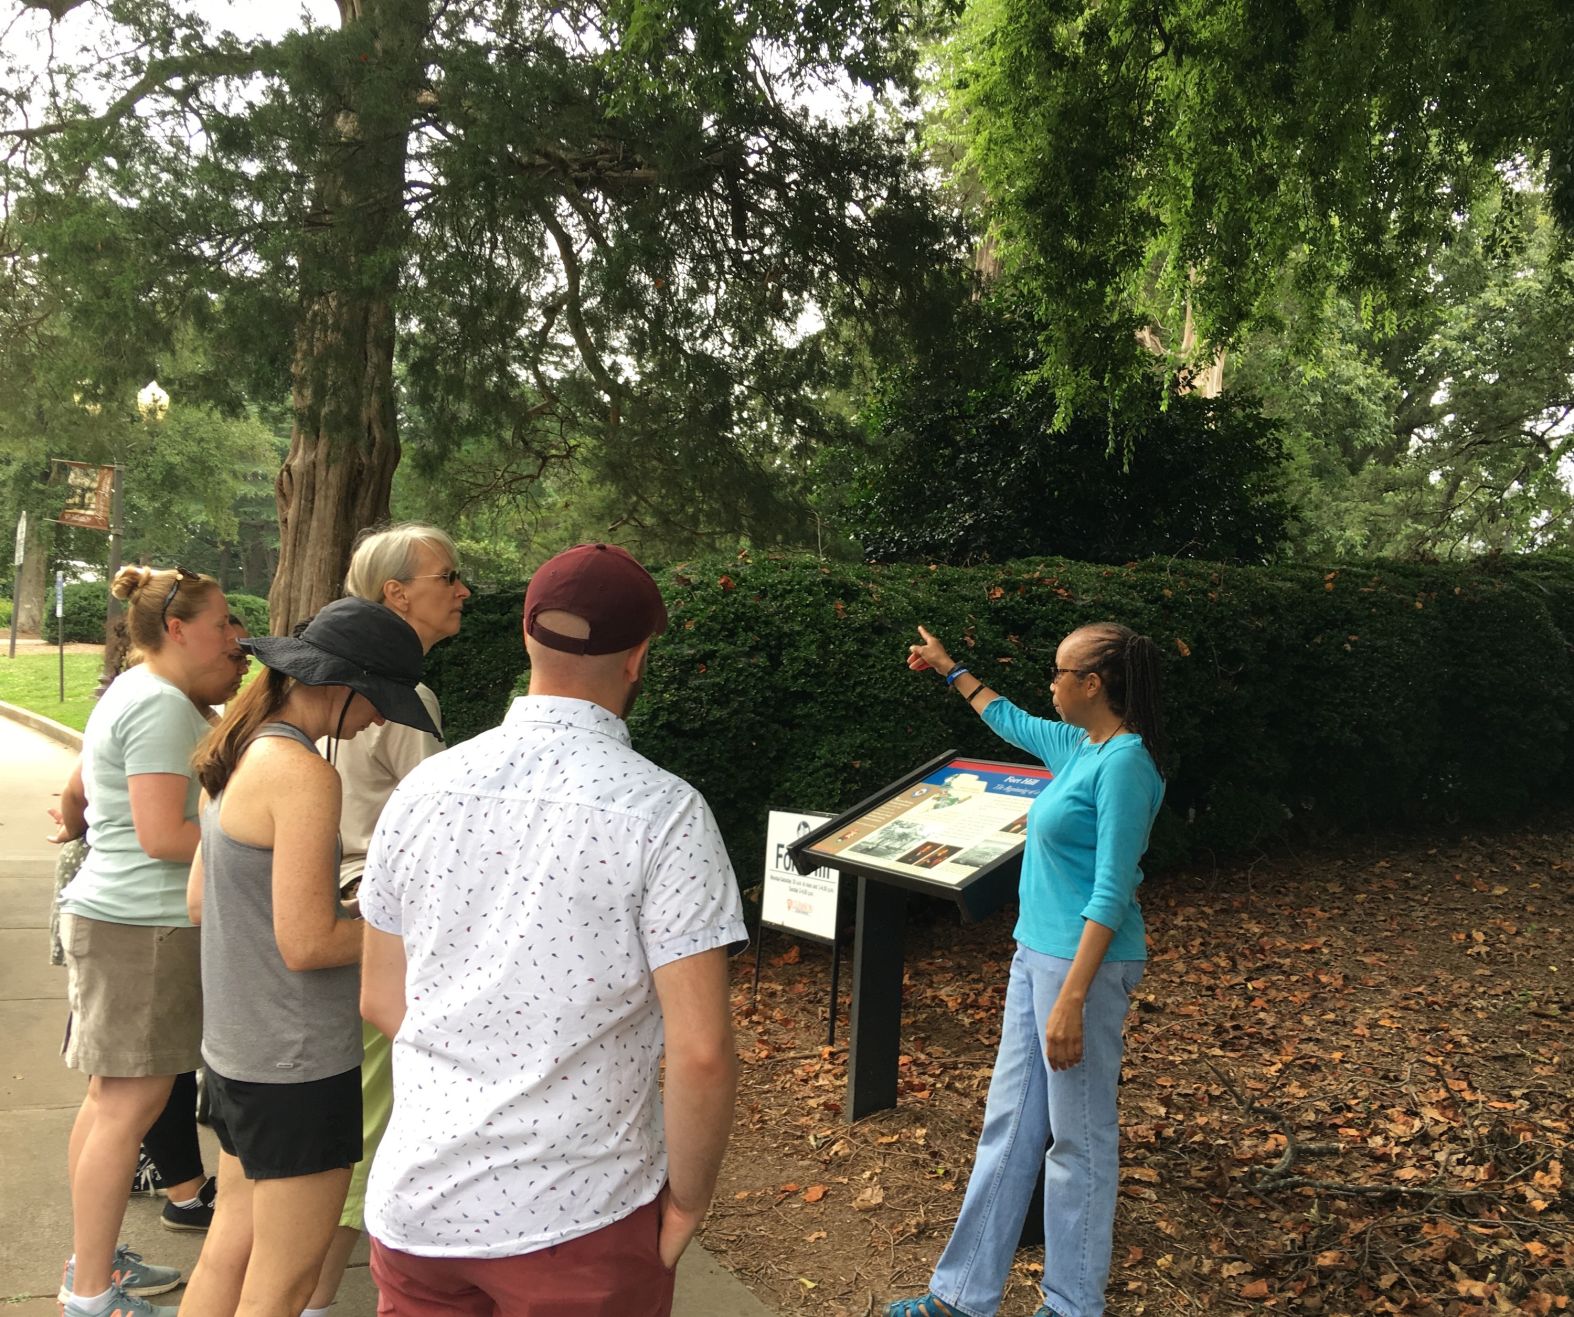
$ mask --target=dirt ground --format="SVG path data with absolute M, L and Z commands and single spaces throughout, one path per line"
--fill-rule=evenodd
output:
M 1332 851 L 1154 876 L 1144 890 L 1153 957 L 1130 1015 L 1122 1097 L 1122 1181 L 1109 1311 L 1116 1317 L 1210 1311 L 1280 1311 L 1291 1314 L 1549 1314 L 1574 1309 L 1574 1077 L 1574 812 L 1510 834 L 1370 839 Z M 836 1049 L 825 1048 L 830 952 L 767 931 L 759 1010 L 749 1015 L 752 957 L 739 958 L 734 981 L 743 1067 L 738 1122 L 703 1242 L 774 1309 L 862 1317 L 901 1295 L 921 1293 L 958 1211 L 979 1127 L 1003 1001 L 1014 911 L 968 927 L 946 908 L 915 902 L 907 948 L 900 1105 L 850 1126 L 844 1116 L 847 952 Z M 1021 1251 L 1000 1313 L 1010 1317 L 1034 1312 L 1042 1252 Z

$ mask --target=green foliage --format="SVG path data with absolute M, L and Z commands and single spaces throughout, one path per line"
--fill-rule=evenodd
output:
M 425 680 L 440 699 L 446 742 L 453 745 L 497 724 L 505 711 L 512 688 L 525 663 L 522 627 L 523 586 L 476 594 L 466 603 L 460 635 L 439 643 L 427 656 Z
M 982 193 L 999 257 L 1041 308 L 1047 372 L 1068 418 L 1084 401 L 1118 398 L 1145 370 L 1137 329 L 1167 326 L 1173 364 L 1204 363 L 1269 311 L 1287 267 L 1313 306 L 1333 287 L 1345 290 L 1370 325 L 1396 327 L 1398 299 L 1438 235 L 1479 196 L 1511 192 L 1523 174 L 1547 170 L 1551 205 L 1565 235 L 1574 234 L 1574 9 L 1561 0 L 1501 5 L 1468 0 L 1307 0 L 1294 4 L 1201 0 L 970 0 L 956 33 L 940 50 L 938 83 L 945 105 L 938 134 L 967 186 Z
M 820 458 L 827 475 L 850 486 L 854 500 L 844 523 L 871 560 L 963 563 L 1051 554 L 1092 561 L 1123 561 L 1157 554 L 1260 562 L 1274 553 L 1284 535 L 1285 509 L 1277 487 L 1282 450 L 1273 427 L 1245 398 L 1163 397 L 1157 382 L 1129 394 L 1117 414 L 1077 415 L 1057 433 L 1058 400 L 1037 374 L 1038 353 L 1033 323 L 1005 298 L 966 302 L 957 312 L 953 332 L 928 339 L 909 362 L 886 373 L 866 413 L 871 439 L 849 473 L 846 449 L 830 446 Z
M 65 640 L 69 643 L 103 644 L 105 640 L 105 625 L 109 596 L 107 584 L 102 582 L 77 582 L 65 585 L 63 599 L 63 617 Z M 57 643 L 59 634 L 55 613 L 53 590 L 51 586 L 44 617 L 43 639 L 52 644 Z
M 1403 292 L 1403 314 L 1393 331 L 1377 335 L 1347 299 L 1311 305 L 1288 293 L 1281 306 L 1282 327 L 1253 334 L 1230 365 L 1230 387 L 1254 393 L 1279 424 L 1291 455 L 1286 488 L 1295 510 L 1291 550 L 1301 557 L 1462 556 L 1574 543 L 1574 493 L 1568 460 L 1574 456 L 1574 335 L 1574 255 L 1554 231 L 1541 194 L 1527 186 L 1505 201 L 1483 200 L 1429 248 L 1427 270 Z
M 1166 656 L 1167 715 L 1175 765 L 1151 852 L 1155 866 L 1210 852 L 1237 852 L 1274 839 L 1409 821 L 1509 818 L 1559 797 L 1574 774 L 1574 634 L 1553 624 L 1574 622 L 1574 569 L 1551 555 L 1477 566 L 1234 567 L 1156 559 L 1114 567 L 1043 558 L 974 568 L 834 565 L 799 556 L 693 562 L 658 572 L 672 624 L 654 646 L 644 692 L 630 722 L 636 748 L 701 788 L 716 811 L 740 872 L 757 869 L 768 808 L 841 809 L 947 747 L 1009 760 L 1017 756 L 935 679 L 906 670 L 905 651 L 921 621 L 994 687 L 1033 713 L 1049 714 L 1045 683 L 1059 640 L 1078 625 L 1113 616 L 1152 636 Z M 483 603 L 430 669 L 454 742 L 501 719 L 509 684 L 524 685 L 516 593 Z
M 961 249 L 916 158 L 911 97 L 920 47 L 946 3 L 836 0 L 789 6 L 772 3 L 576 6 L 485 0 L 457 7 L 426 0 L 367 0 L 336 27 L 305 26 L 276 41 L 243 41 L 208 28 L 196 3 L 95 7 L 111 30 L 84 35 L 75 12 L 50 31 L 50 69 L 2 68 L 0 191 L 22 227 L 12 271 L 47 317 L 67 308 L 90 353 L 70 377 L 87 380 L 174 352 L 176 326 L 189 319 L 205 345 L 170 391 L 234 408 L 294 383 L 306 450 L 361 456 L 371 417 L 394 427 L 395 352 L 403 445 L 430 481 L 450 454 L 504 454 L 493 466 L 531 479 L 572 468 L 620 497 L 617 517 L 698 537 L 750 530 L 772 541 L 803 532 L 801 494 L 784 475 L 830 426 L 822 402 L 840 367 L 812 327 L 817 313 L 850 308 L 871 325 L 908 313 L 933 270 Z M 45 21 L 24 13 L 19 34 Z
M 621 545 L 644 561 L 668 561 L 695 552 L 696 536 L 661 518 L 648 522 L 627 517 L 627 501 L 617 489 L 599 481 L 579 466 L 540 472 L 538 462 L 523 460 L 505 444 L 474 441 L 451 453 L 432 469 L 420 458 L 402 464 L 395 476 L 391 500 L 391 519 L 428 521 L 444 527 L 455 539 L 466 580 L 488 592 L 531 573 L 536 566 L 566 546 L 595 539 Z M 747 537 L 707 536 L 713 551 Z
M 0 628 L 8 628 L 12 617 L 12 600 L 8 597 L 0 597 Z
M 91 395 L 83 395 L 57 361 L 44 361 L 19 345 L 0 342 L 0 384 L 15 381 L 15 390 L 0 389 L 0 524 L 14 526 L 18 512 L 26 510 L 36 526 L 59 513 L 64 487 L 47 481 L 51 457 L 123 466 L 123 560 L 165 564 L 179 561 L 193 570 L 219 572 L 227 549 L 237 549 L 244 556 L 277 542 L 271 485 L 283 451 L 275 434 L 252 414 L 230 416 L 177 398 L 161 418 L 145 418 L 136 409 L 136 392 L 153 371 L 117 376 L 100 375 Z M 108 544 L 104 533 L 50 526 L 56 557 L 105 564 Z M 73 353 L 87 349 L 59 319 L 49 326 L 46 355 L 59 349 L 70 363 Z M 13 539 L 0 536 L 0 564 L 11 563 Z M 259 524 L 256 506 L 259 490 L 266 491 L 267 519 Z
M 265 636 L 270 634 L 269 623 L 269 612 L 267 600 L 256 596 L 237 592 L 227 592 L 226 598 L 230 611 L 241 619 L 252 636 Z

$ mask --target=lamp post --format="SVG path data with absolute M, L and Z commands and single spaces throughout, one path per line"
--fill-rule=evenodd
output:
M 123 523 L 123 467 L 117 461 L 113 466 L 109 535 L 108 570 L 107 581 L 111 587 L 121 565 Z M 163 420 L 170 408 L 170 395 L 153 379 L 136 394 L 136 407 L 145 424 L 155 424 Z M 100 696 L 116 675 L 112 661 L 113 650 L 109 642 L 111 630 L 123 610 L 119 601 L 114 596 L 111 588 L 106 605 L 106 640 L 103 665 L 98 686 Z

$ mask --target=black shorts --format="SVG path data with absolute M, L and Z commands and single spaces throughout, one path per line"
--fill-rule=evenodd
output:
M 248 1180 L 288 1178 L 353 1167 L 362 1157 L 361 1075 L 359 1066 L 335 1076 L 302 1083 L 263 1083 L 233 1080 L 207 1069 L 207 1089 L 211 1097 L 211 1124 L 223 1151 L 237 1158 Z

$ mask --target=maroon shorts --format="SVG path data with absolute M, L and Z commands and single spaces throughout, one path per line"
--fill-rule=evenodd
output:
M 410 1255 L 371 1240 L 371 1269 L 379 1290 L 378 1317 L 671 1317 L 675 1272 L 662 1266 L 658 1252 L 659 1208 L 655 1201 L 616 1222 L 589 1234 L 530 1253 L 504 1258 L 435 1258 Z

